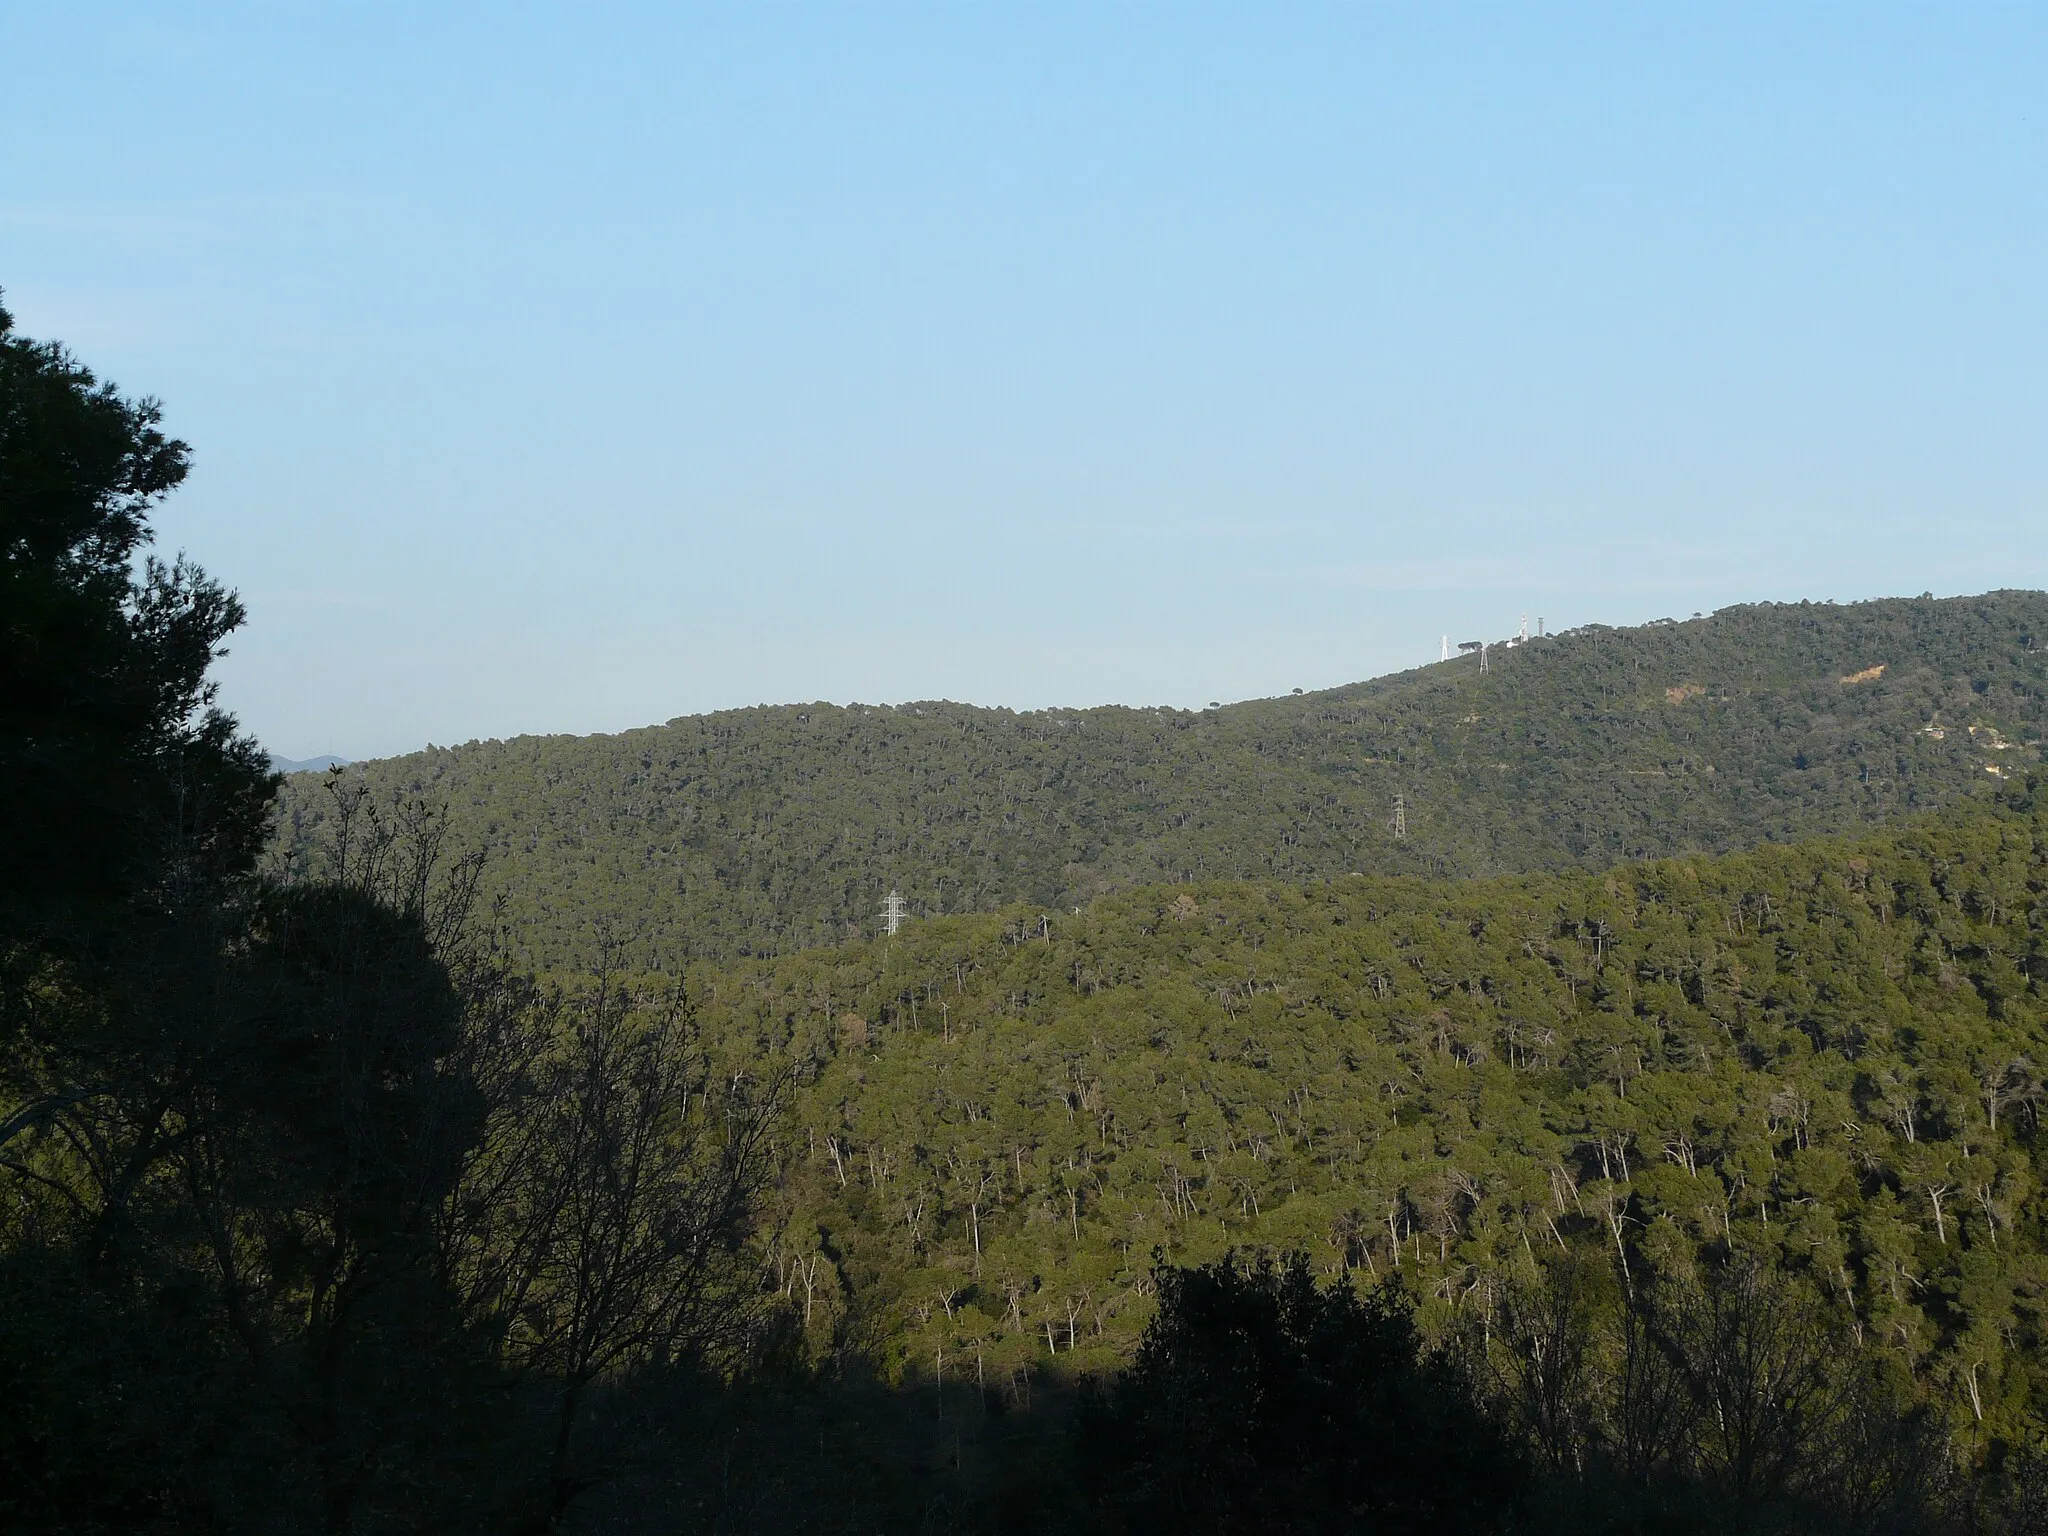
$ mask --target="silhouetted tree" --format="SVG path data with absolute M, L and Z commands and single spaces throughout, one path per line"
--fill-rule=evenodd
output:
M 586 991 L 535 1001 L 496 1085 L 445 1216 L 446 1259 L 453 1288 L 506 1363 L 551 1400 L 544 1458 L 546 1494 L 536 1528 L 551 1526 L 578 1495 L 613 1471 L 620 1436 L 593 1438 L 583 1433 L 595 1393 L 666 1372 L 672 1380 L 717 1375 L 745 1352 L 761 1291 L 758 1266 L 746 1249 L 758 1193 L 768 1172 L 767 1133 L 778 1107 L 780 1080 L 720 1070 L 702 1046 L 680 983 L 649 999 L 623 986 L 607 966 Z
M 1318 1288 L 1304 1256 L 1243 1261 L 1234 1254 L 1203 1268 L 1154 1267 L 1160 1305 L 1130 1367 L 1084 1409 L 1078 1433 L 1099 1496 L 1138 1532 L 1473 1531 L 1487 1529 L 1511 1509 L 1521 1471 L 1504 1438 L 1477 1407 L 1468 1379 L 1450 1355 L 1423 1348 L 1404 1293 L 1387 1287 L 1362 1297 L 1347 1284 Z
M 0 940 L 9 961 L 6 1023 L 21 1024 L 23 970 L 41 946 L 56 945 L 74 961 L 92 957 L 94 936 L 131 906 L 166 901 L 192 881 L 247 871 L 260 847 L 275 781 L 258 746 L 216 707 L 208 671 L 222 641 L 244 619 L 240 601 L 189 561 L 147 559 L 139 576 L 134 561 L 150 542 L 149 512 L 187 474 L 188 446 L 163 434 L 155 401 L 126 399 L 56 344 L 23 338 L 0 307 Z

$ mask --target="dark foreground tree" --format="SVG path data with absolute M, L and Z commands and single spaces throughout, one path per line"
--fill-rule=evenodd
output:
M 1520 1484 L 1520 1470 L 1506 1440 L 1476 1407 L 1471 1386 L 1451 1355 L 1423 1347 L 1404 1293 L 1388 1287 L 1362 1297 L 1347 1284 L 1319 1288 L 1304 1256 L 1244 1261 L 1232 1255 L 1200 1269 L 1156 1265 L 1159 1306 L 1130 1367 L 1082 1408 L 1078 1441 L 1098 1498 L 1134 1532 L 1464 1532 L 1490 1529 L 1513 1508 Z
M 6 1153 L 10 1203 L 0 1235 L 0 1369 L 17 1407 L 0 1430 L 0 1510 L 34 1526 L 344 1530 L 376 1526 L 396 1508 L 446 1512 L 466 1491 L 439 1463 L 495 1368 L 483 1340 L 439 1284 L 437 1224 L 485 1109 L 466 1055 L 466 1004 L 416 918 L 358 890 L 326 885 L 256 893 L 213 923 L 176 925 L 122 967 L 119 991 L 81 996 L 115 1019 L 89 1089 L 24 1129 Z
M 719 1379 L 746 1354 L 761 1309 L 760 1267 L 747 1245 L 760 1189 L 770 1170 L 768 1134 L 780 1100 L 781 1081 L 720 1070 L 702 1046 L 680 984 L 650 998 L 638 995 L 606 969 L 580 994 L 542 998 L 521 1019 L 490 1090 L 486 1116 L 444 1217 L 444 1250 L 452 1289 L 505 1364 L 545 1403 L 543 1444 L 535 1447 L 546 1485 L 522 1524 L 533 1530 L 551 1529 L 583 1494 L 639 1456 L 685 1385 Z
M 126 399 L 55 344 L 22 338 L 0 308 L 0 1166 L 8 1177 L 0 1227 L 0 1524 L 47 1527 L 173 1523 L 225 1439 L 228 1409 L 245 1383 L 196 1318 L 193 1268 L 144 1262 L 138 1212 L 158 1209 L 172 1178 L 166 1156 L 182 1128 L 169 1089 L 196 1069 L 184 1004 L 220 981 L 216 963 L 247 899 L 241 884 L 260 847 L 275 783 L 256 744 L 214 705 L 207 669 L 243 614 L 236 598 L 187 561 L 144 560 L 151 508 L 186 475 L 186 445 L 163 434 L 154 402 Z M 272 1465 L 261 1428 L 239 1440 L 258 1482 Z M 254 1484 L 227 1491 L 225 1509 Z
M 663 1407 L 740 1352 L 758 1288 L 743 1249 L 774 1096 L 712 1063 L 680 1007 L 664 1012 L 604 983 L 590 996 L 548 994 L 515 973 L 472 919 L 476 863 L 442 857 L 441 816 L 419 803 L 379 807 L 337 780 L 321 879 L 259 877 L 254 864 L 274 783 L 255 744 L 215 707 L 207 669 L 242 612 L 235 598 L 185 562 L 135 567 L 152 505 L 184 476 L 186 448 L 161 434 L 154 405 L 124 400 L 55 346 L 20 340 L 0 312 L 0 1405 L 0 1529 L 318 1532 L 545 1528 L 614 1464 L 624 1398 Z
M 0 930 L 17 984 L 26 946 L 57 943 L 76 956 L 105 924 L 139 902 L 161 901 L 192 880 L 246 871 L 259 849 L 275 784 L 259 747 L 216 707 L 207 673 L 221 642 L 244 618 L 238 599 L 183 558 L 134 564 L 152 539 L 147 514 L 187 474 L 188 448 L 162 432 L 156 402 L 126 399 L 56 344 L 23 338 L 0 307 Z

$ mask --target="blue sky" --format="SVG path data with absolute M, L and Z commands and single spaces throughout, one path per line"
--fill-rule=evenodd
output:
M 0 284 L 24 331 L 63 338 L 125 388 L 159 395 L 197 461 L 161 532 L 244 593 L 252 618 L 222 669 L 226 699 L 275 751 L 365 756 L 478 736 L 607 730 L 753 701 L 956 698 L 991 704 L 1194 703 L 1333 684 L 1433 659 L 1439 638 L 1687 614 L 1731 602 L 2048 586 L 2048 7 L 1829 6 L 565 5 L 106 6 L 0 6 Z

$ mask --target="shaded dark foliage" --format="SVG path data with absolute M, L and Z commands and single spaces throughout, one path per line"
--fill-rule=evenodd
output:
M 94 953 L 96 936 L 138 902 L 158 901 L 193 882 L 247 870 L 265 833 L 275 781 L 258 746 L 213 705 L 215 690 L 206 675 L 221 642 L 244 618 L 239 600 L 190 562 L 149 559 L 138 578 L 133 563 L 151 540 L 147 512 L 186 476 L 188 446 L 163 434 L 155 401 L 127 399 L 56 344 L 22 338 L 0 307 L 0 926 L 6 998 L 18 1005 L 33 944 L 59 944 L 75 958 Z
M 1838 1312 L 1794 1277 L 1747 1256 L 1728 1255 L 1688 1273 L 1670 1276 L 1606 1274 L 1595 1255 L 1563 1254 L 1511 1288 L 1489 1351 L 1485 1393 L 1542 1473 L 1530 1520 L 1539 1528 L 1682 1531 L 1933 1532 L 1952 1524 L 1957 1512 L 1955 1467 L 1943 1427 L 1894 1356 L 1856 1345 Z
M 1479 1410 L 1461 1368 L 1449 1353 L 1424 1347 L 1403 1292 L 1385 1287 L 1362 1297 L 1348 1286 L 1318 1287 L 1305 1257 L 1239 1259 L 1235 1254 L 1201 1268 L 1154 1267 L 1160 1305 L 1128 1369 L 1083 1407 L 1077 1431 L 1092 1490 L 1134 1532 L 1480 1531 L 1493 1528 L 1514 1505 L 1522 1471 L 1505 1438 Z
M 322 881 L 268 882 L 253 873 L 276 784 L 257 748 L 215 704 L 208 669 L 243 614 L 236 598 L 187 562 L 133 564 L 150 539 L 149 510 L 185 477 L 187 448 L 162 433 L 155 403 L 125 399 L 56 345 L 20 339 L 0 310 L 0 1402 L 0 1528 L 61 1531 L 551 1529 L 577 1494 L 613 1475 L 649 1415 L 619 1405 L 658 1398 L 670 1415 L 725 1367 L 712 1344 L 744 1339 L 752 1320 L 744 1246 L 759 1148 L 775 1099 L 713 1070 L 685 1024 L 613 989 L 592 1002 L 544 992 L 511 970 L 473 918 L 475 861 L 444 858 L 439 814 L 419 802 L 387 807 L 337 793 Z
M 343 1529 L 374 1525 L 395 1507 L 444 1510 L 455 1491 L 433 1466 L 495 1372 L 438 1281 L 435 1215 L 450 1193 L 482 1108 L 459 1047 L 460 1001 L 416 921 L 352 890 L 313 888 L 263 894 L 228 944 L 210 927 L 156 933 L 147 967 L 102 1008 L 119 1022 L 101 1035 L 110 1048 L 48 1055 L 69 1068 L 73 1099 L 21 1133 L 9 1153 L 17 1224 L 0 1265 L 0 1361 L 13 1410 L 0 1428 L 0 1508 L 25 1525 L 53 1529 L 237 1527 Z M 175 936 L 193 952 L 166 961 Z

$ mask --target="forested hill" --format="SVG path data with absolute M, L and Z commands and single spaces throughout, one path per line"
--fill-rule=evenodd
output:
M 916 915 L 985 910 L 1018 900 L 1061 909 L 1133 883 L 1239 876 L 1298 879 L 1360 871 L 1461 876 L 1606 865 L 1622 858 L 1737 847 L 1860 825 L 1944 803 L 2039 760 L 2048 713 L 2048 593 L 2013 591 L 1968 598 L 1736 607 L 1692 622 L 1584 629 L 1457 660 L 1339 689 L 1197 711 L 1114 707 L 1022 713 L 949 704 L 760 706 L 610 736 L 477 742 L 354 767 L 379 799 L 414 794 L 447 807 L 454 840 L 490 854 L 486 878 L 537 965 L 584 964 L 601 930 L 654 949 L 718 956 L 781 952 L 873 931 L 882 895 L 898 886 Z M 280 820 L 280 852 L 317 869 L 331 807 L 319 776 L 290 779 Z M 1394 834 L 1396 796 L 1406 802 L 1405 839 Z
M 2048 1043 L 2048 794 L 2037 779 L 1895 829 L 1732 854 L 1482 882 L 1360 877 L 1321 882 L 1207 882 L 1115 894 L 1075 914 L 1028 910 L 911 925 L 894 938 L 699 971 L 692 979 L 706 1031 L 754 1059 L 809 1062 L 797 1104 L 777 1273 L 819 1336 L 846 1329 L 917 1373 L 948 1357 L 1001 1371 L 1118 1360 L 1147 1314 L 1147 1255 L 1208 1260 L 1233 1245 L 1303 1249 L 1329 1274 L 1404 1275 L 1442 1327 L 1466 1318 L 1503 1341 L 1500 1301 L 1546 1257 L 1578 1249 L 1636 1287 L 1685 1280 L 1699 1259 L 1734 1254 L 1768 1265 L 1817 1334 L 1910 1372 L 1918 1392 L 1961 1429 L 2023 1435 L 2042 1401 L 2048 1262 L 2048 1163 L 2041 1122 Z

